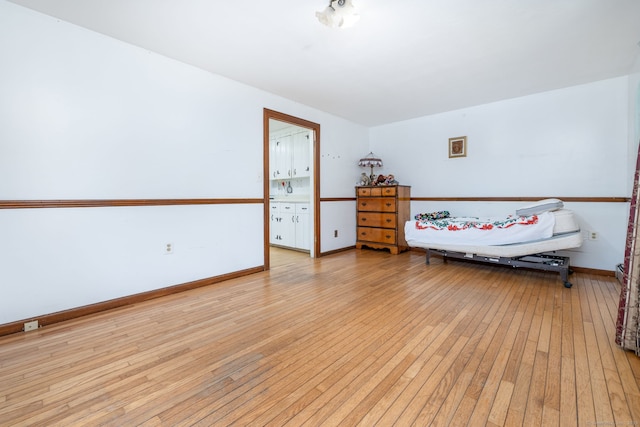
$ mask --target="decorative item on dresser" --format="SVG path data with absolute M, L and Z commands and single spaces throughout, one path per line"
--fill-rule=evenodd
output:
M 362 186 L 356 187 L 357 203 L 357 237 L 356 248 L 360 249 L 364 246 L 377 249 L 388 249 L 393 254 L 397 254 L 409 248 L 406 242 L 404 234 L 404 223 L 410 218 L 410 186 L 398 185 L 388 186 Z
M 382 167 L 383 163 L 381 159 L 372 152 L 369 152 L 369 154 L 363 158 L 360 159 L 358 163 L 360 167 L 370 167 L 370 175 L 369 177 L 372 184 L 373 184 L 376 178 L 373 172 L 373 167 Z

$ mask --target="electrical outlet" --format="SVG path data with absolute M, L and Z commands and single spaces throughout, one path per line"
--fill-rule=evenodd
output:
M 172 243 L 167 243 L 165 247 L 165 253 L 166 255 L 173 254 L 174 248 Z
M 598 238 L 598 233 L 595 231 L 589 231 L 588 234 L 588 239 L 591 240 L 597 240 Z
M 25 332 L 34 330 L 38 329 L 39 325 L 38 319 L 33 321 L 25 322 L 24 325 L 24 330 Z

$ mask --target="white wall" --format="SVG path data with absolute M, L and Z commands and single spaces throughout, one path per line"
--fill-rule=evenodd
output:
M 374 152 L 383 158 L 385 165 L 381 173 L 393 173 L 402 184 L 412 185 L 412 197 L 628 197 L 628 77 L 622 77 L 415 119 L 370 129 L 370 145 Z M 611 271 L 622 261 L 628 203 L 572 203 L 567 205 L 576 212 L 583 230 L 598 231 L 598 240 L 588 241 L 572 255 L 572 263 L 577 266 Z M 487 215 L 512 213 L 519 204 L 512 203 L 412 202 L 412 213 L 446 210 L 462 215 Z M 468 155 L 463 158 L 448 159 L 448 137 L 468 136 Z
M 89 304 L 254 267 L 262 263 L 262 238 L 260 224 L 254 225 L 255 218 L 262 218 L 262 205 L 252 204 L 241 206 L 175 206 L 108 208 L 0 210 L 0 223 L 5 244 L 0 248 L 2 293 L 0 301 L 0 317 L 3 323 Z M 172 244 L 173 253 L 165 254 L 166 243 Z M 242 227 L 238 223 L 250 225 Z
M 58 199 L 263 198 L 263 107 L 321 124 L 321 196 L 336 197 L 351 194 L 358 170 L 333 168 L 352 163 L 368 148 L 368 129 L 336 117 L 232 81 L 1 0 L 0 4 L 0 200 Z M 0 210 L 0 285 L 0 324 L 263 265 L 263 219 L 261 203 L 252 205 Z M 350 227 L 352 218 L 322 217 L 322 228 Z M 163 254 L 167 242 L 174 245 L 173 255 Z M 339 159 L 323 160 L 338 153 Z
M 337 201 L 335 202 L 326 202 L 322 204 L 321 213 L 325 227 L 321 227 L 321 241 L 325 252 L 342 248 L 354 246 L 356 241 L 356 201 L 345 202 Z
M 351 142 L 329 146 L 322 145 L 321 160 L 323 171 L 320 181 L 322 197 L 355 198 L 355 188 L 362 170 L 357 164 L 359 159 L 368 153 L 368 145 L 355 144 Z M 356 244 L 356 220 L 355 201 L 328 201 L 322 203 L 320 211 L 321 219 L 321 251 L 326 252 L 352 246 Z M 335 126 L 329 129 L 323 129 L 322 140 L 342 138 L 346 141 L 358 141 L 357 130 L 345 124 L 341 126 Z M 334 237 L 334 230 L 338 230 L 338 237 Z M 331 189 L 331 195 L 325 190 Z

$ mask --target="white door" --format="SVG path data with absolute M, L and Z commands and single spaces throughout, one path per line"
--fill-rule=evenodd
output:
M 310 242 L 311 229 L 309 212 L 310 208 L 309 204 L 298 203 L 296 206 L 296 215 L 295 219 L 296 225 L 296 241 L 295 245 L 297 249 L 310 250 L 311 247 Z
M 281 221 L 280 214 L 279 203 L 275 202 L 270 202 L 270 243 L 276 245 L 280 244 L 281 226 Z
M 274 170 L 272 171 L 271 176 L 276 179 L 286 179 L 290 178 L 291 171 L 292 167 L 291 162 L 291 144 L 292 138 L 290 134 L 285 136 L 274 138 L 274 150 L 273 152 L 275 160 L 273 163 Z
M 281 224 L 281 239 L 279 240 L 279 244 L 284 246 L 291 247 L 295 247 L 295 234 L 296 230 L 295 217 L 295 204 L 291 203 L 280 203 L 280 215 L 282 219 Z
M 293 135 L 293 177 L 309 177 L 311 169 L 311 147 L 310 130 Z

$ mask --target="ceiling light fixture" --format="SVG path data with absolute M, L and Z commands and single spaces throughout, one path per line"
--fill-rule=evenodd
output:
M 357 13 L 357 9 L 354 6 L 352 0 L 330 0 L 329 5 L 321 12 L 316 12 L 316 16 L 321 23 L 329 27 L 336 28 L 345 28 L 353 26 L 360 19 L 360 15 Z

